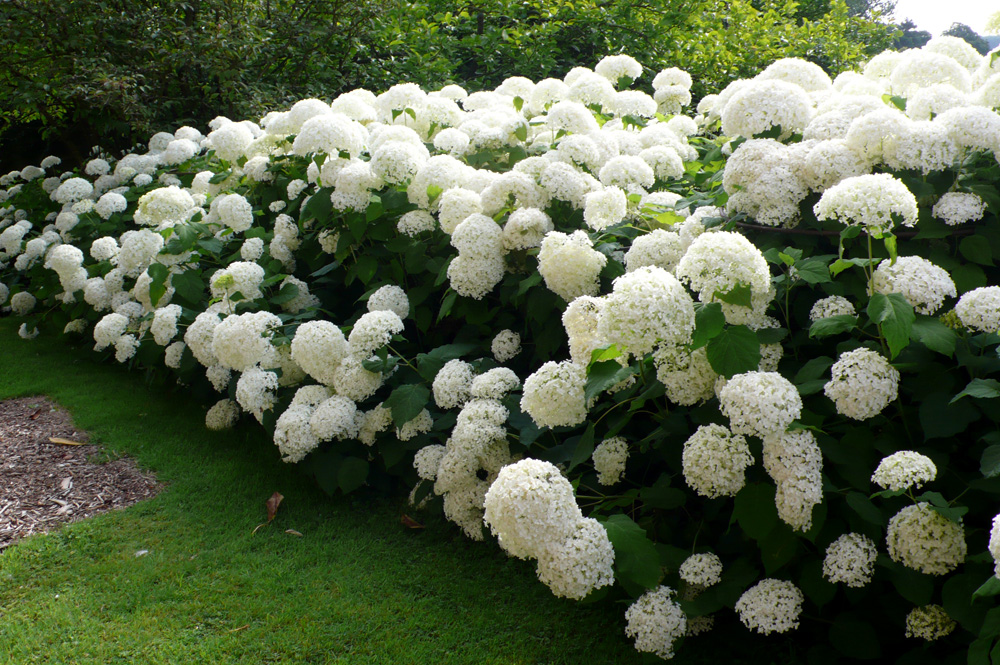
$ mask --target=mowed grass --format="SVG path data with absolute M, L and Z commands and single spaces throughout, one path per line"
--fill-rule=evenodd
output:
M 203 427 L 204 406 L 193 402 L 181 390 L 148 389 L 140 374 L 94 360 L 86 340 L 74 346 L 61 337 L 20 340 L 14 321 L 0 318 L 0 398 L 44 394 L 56 400 L 113 455 L 127 454 L 155 473 L 167 488 L 152 500 L 26 539 L 0 554 L 0 663 L 467 663 L 474 664 L 663 662 L 636 652 L 623 633 L 625 604 L 609 602 L 587 605 L 554 597 L 534 576 L 533 563 L 507 558 L 494 542 L 472 543 L 436 514 L 415 514 L 427 528 L 413 531 L 400 524 L 404 501 L 367 494 L 330 498 L 278 458 L 277 450 L 254 422 L 227 433 L 211 433 Z M 731 649 L 709 635 L 689 641 L 673 663 L 717 662 L 710 652 L 735 663 Z M 276 490 L 285 496 L 274 522 L 253 533 L 266 518 L 265 502 Z M 737 649 L 750 662 L 770 662 L 777 654 L 761 658 Z

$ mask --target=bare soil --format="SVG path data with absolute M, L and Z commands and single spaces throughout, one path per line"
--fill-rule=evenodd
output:
M 80 520 L 107 511 L 123 508 L 156 495 L 162 488 L 153 475 L 139 469 L 133 460 L 108 454 L 98 445 L 90 444 L 88 434 L 76 428 L 65 410 L 44 397 L 25 397 L 0 402 L 0 552 L 18 540 L 32 534 L 50 531 L 65 523 Z M 55 443 L 50 439 L 63 439 Z

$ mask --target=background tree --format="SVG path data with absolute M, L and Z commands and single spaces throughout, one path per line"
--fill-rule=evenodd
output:
M 899 31 L 893 42 L 893 48 L 900 50 L 912 48 L 919 48 L 926 44 L 932 37 L 931 33 L 927 31 L 918 30 L 916 24 L 910 19 L 906 19 L 903 23 L 899 25 Z
M 970 27 L 966 24 L 955 22 L 946 30 L 941 34 L 944 35 L 958 37 L 966 41 L 981 54 L 984 55 L 989 52 L 989 45 L 985 39 Z

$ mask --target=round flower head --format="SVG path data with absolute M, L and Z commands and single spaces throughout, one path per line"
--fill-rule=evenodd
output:
M 949 226 L 955 226 L 982 219 L 984 215 L 986 207 L 985 201 L 975 194 L 960 192 L 948 192 L 939 199 L 932 209 L 933 216 L 944 221 Z
M 597 295 L 599 288 L 599 276 L 607 261 L 607 256 L 594 249 L 592 242 L 584 231 L 576 231 L 569 235 L 554 231 L 547 234 L 542 241 L 538 257 L 538 269 L 548 288 L 568 302 L 582 295 Z
M 841 536 L 827 547 L 823 565 L 823 577 L 831 583 L 843 583 L 849 587 L 858 588 L 866 586 L 871 580 L 874 570 L 874 565 L 877 558 L 877 551 L 875 543 L 865 535 L 857 533 L 849 533 Z
M 612 293 L 607 296 L 598 322 L 597 333 L 599 337 L 617 345 L 625 353 L 641 356 L 652 352 L 656 346 L 677 346 L 689 343 L 694 327 L 694 304 L 687 292 L 677 279 L 663 268 L 648 266 L 615 278 Z
M 245 371 L 264 360 L 267 353 L 273 350 L 270 338 L 274 331 L 280 329 L 282 323 L 278 316 L 265 311 L 228 316 L 216 326 L 213 332 L 212 351 L 222 365 L 237 371 Z
M 1000 286 L 988 286 L 974 289 L 962 295 L 955 307 L 955 312 L 964 327 L 980 332 L 994 333 L 1000 331 Z
M 727 428 L 717 424 L 701 425 L 684 444 L 682 456 L 682 468 L 686 483 L 700 495 L 709 498 L 715 498 L 723 496 L 734 496 L 745 484 L 745 469 L 755 462 L 744 437 L 730 432 Z
M 550 546 L 538 553 L 537 573 L 540 581 L 547 585 L 555 596 L 579 600 L 584 598 L 595 589 L 612 585 L 615 580 L 613 567 L 615 552 L 604 526 L 594 518 L 579 518 L 576 523 L 574 530 L 565 541 Z
M 740 136 L 750 138 L 774 128 L 781 128 L 781 138 L 786 138 L 804 129 L 812 116 L 812 103 L 807 92 L 797 85 L 780 80 L 765 80 L 755 79 L 750 81 L 731 97 L 722 112 L 722 130 L 725 135 L 733 137 Z
M 334 381 L 334 373 L 341 361 L 349 355 L 350 348 L 340 328 L 327 321 L 310 321 L 299 326 L 291 343 L 292 360 L 316 380 L 326 385 L 332 385 Z
M 485 495 L 484 520 L 506 553 L 519 558 L 537 558 L 539 554 L 565 541 L 572 536 L 582 515 L 576 503 L 571 484 L 552 463 L 532 459 L 526 459 L 503 467 Z
M 454 359 L 447 362 L 437 373 L 432 384 L 432 389 L 435 402 L 440 409 L 447 409 L 460 406 L 471 398 L 471 387 L 474 377 L 472 366 L 468 363 L 458 359 Z
M 876 352 L 865 348 L 860 348 L 853 351 L 842 353 L 831 369 L 831 380 L 825 384 L 824 393 L 834 401 L 839 414 L 858 420 L 865 420 L 878 414 L 898 395 L 899 372 L 882 356 Z
M 764 579 L 743 593 L 735 606 L 742 622 L 748 629 L 766 635 L 773 632 L 782 633 L 798 628 L 804 595 L 792 582 L 774 579 Z
M 624 474 L 629 451 L 627 442 L 624 438 L 616 436 L 602 441 L 595 449 L 592 455 L 594 466 L 598 474 L 598 483 L 608 486 L 618 483 Z
M 594 72 L 606 78 L 613 83 L 617 84 L 619 80 L 625 78 L 633 80 L 637 79 L 641 76 L 643 69 L 642 65 L 636 60 L 630 56 L 622 54 L 620 55 L 610 55 L 603 58 L 594 66 Z
M 853 304 L 846 298 L 842 296 L 834 295 L 817 300 L 812 307 L 809 315 L 810 321 L 814 322 L 823 319 L 843 315 L 856 316 L 857 312 Z
M 951 619 L 943 607 L 933 604 L 916 608 L 909 613 L 906 618 L 906 637 L 919 638 L 928 641 L 933 641 L 946 636 L 953 632 L 957 625 L 955 621 Z
M 942 575 L 949 573 L 965 560 L 967 549 L 963 527 L 937 512 L 926 502 L 904 507 L 889 522 L 887 533 L 888 552 L 892 560 L 925 574 Z
M 687 619 L 679 604 L 673 600 L 674 590 L 666 586 L 661 586 L 645 593 L 632 604 L 626 612 L 626 636 L 635 639 L 635 647 L 637 651 L 652 653 L 663 659 L 671 659 L 674 654 L 674 642 L 684 636 L 687 629 Z
M 370 295 L 367 306 L 369 312 L 382 311 L 390 311 L 395 313 L 401 320 L 409 316 L 410 304 L 405 292 L 400 287 L 393 285 L 386 285 L 381 287 Z
M 813 208 L 818 220 L 836 220 L 849 226 L 861 226 L 872 236 L 878 238 L 892 230 L 897 223 L 910 227 L 915 226 L 917 219 L 917 203 L 914 196 L 901 181 L 888 174 L 873 174 L 847 178 L 824 192 L 820 200 Z
M 609 186 L 599 191 L 591 192 L 585 196 L 584 213 L 584 219 L 587 225 L 594 230 L 601 231 L 624 220 L 627 209 L 627 198 L 625 192 L 617 186 Z
M 342 440 L 356 437 L 358 433 L 357 418 L 357 409 L 355 403 L 346 397 L 339 395 L 335 395 L 326 398 L 316 406 L 310 418 L 309 425 L 313 434 L 321 441 L 335 439 Z
M 794 530 L 807 531 L 812 527 L 812 514 L 814 506 L 822 502 L 822 453 L 811 431 L 802 429 L 772 434 L 764 439 L 763 454 L 764 467 L 776 484 L 775 502 L 779 517 Z
M 436 444 L 432 444 L 418 450 L 415 455 L 413 465 L 419 477 L 424 480 L 435 481 L 437 474 L 440 463 L 447 451 L 444 445 Z
M 664 386 L 667 398 L 677 405 L 690 406 L 714 398 L 714 386 L 718 376 L 712 368 L 707 357 L 707 350 L 703 347 L 690 353 L 684 347 L 662 347 L 653 354 L 653 361 L 657 369 L 657 378 Z
M 210 408 L 206 415 L 205 423 L 209 430 L 219 431 L 232 428 L 236 424 L 240 412 L 238 404 L 234 400 L 228 399 L 222 399 Z
M 646 266 L 657 266 L 669 272 L 673 272 L 684 253 L 682 241 L 678 234 L 660 229 L 656 229 L 635 239 L 624 258 L 627 271 L 631 272 Z
M 72 177 L 62 182 L 56 190 L 52 192 L 51 196 L 52 200 L 62 204 L 72 204 L 78 201 L 89 198 L 93 193 L 93 185 L 88 181 L 82 178 Z
M 762 253 L 746 238 L 738 233 L 721 231 L 712 233 L 703 233 L 692 242 L 678 264 L 676 271 L 677 277 L 696 291 L 701 302 L 709 303 L 718 301 L 717 294 L 725 294 L 740 286 L 751 287 L 751 308 L 722 302 L 722 307 L 728 323 L 735 324 L 746 323 L 754 318 L 755 312 L 762 312 L 772 297 L 770 272 Z
M 278 388 L 278 378 L 274 372 L 262 370 L 259 366 L 253 366 L 243 372 L 237 382 L 236 391 L 236 400 L 243 409 L 252 414 L 260 421 L 263 417 L 263 412 L 272 409 L 276 402 L 275 392 Z
M 558 362 L 548 361 L 525 380 L 520 407 L 540 427 L 572 426 L 583 422 L 587 415 L 587 406 L 584 390 L 587 378 L 585 367 L 569 361 Z
M 932 315 L 941 307 L 946 297 L 955 297 L 957 288 L 947 271 L 919 256 L 904 256 L 898 258 L 894 263 L 889 260 L 883 260 L 873 274 L 873 284 L 875 292 L 884 294 L 899 293 L 911 304 L 918 313 Z
M 1000 577 L 1000 514 L 994 517 L 990 534 L 988 549 L 995 563 L 995 576 Z
M 802 400 L 795 386 L 778 373 L 753 371 L 733 376 L 719 394 L 720 410 L 728 418 L 733 432 L 762 438 L 785 431 L 789 424 L 800 416 L 802 408 Z
M 679 571 L 680 578 L 688 584 L 703 588 L 711 587 L 721 581 L 723 566 L 721 559 L 713 553 L 702 553 L 689 556 L 681 565 Z
M 884 489 L 895 491 L 905 490 L 912 487 L 920 488 L 923 484 L 935 480 L 937 473 L 937 468 L 931 459 L 913 451 L 901 451 L 884 458 L 879 464 L 871 479 L 875 483 Z
M 521 339 L 519 333 L 506 329 L 499 332 L 492 341 L 491 346 L 491 351 L 497 362 L 504 363 L 518 355 L 521 350 Z

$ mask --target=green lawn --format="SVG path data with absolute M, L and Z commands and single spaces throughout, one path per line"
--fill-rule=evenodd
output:
M 0 318 L 0 398 L 45 393 L 69 410 L 77 423 L 111 451 L 131 455 L 168 485 L 165 491 L 152 500 L 23 541 L 0 554 L 0 663 L 499 663 L 614 663 L 663 662 L 635 652 L 623 633 L 625 605 L 609 602 L 587 605 L 556 598 L 534 578 L 533 563 L 510 559 L 492 542 L 472 543 L 436 514 L 421 516 L 428 528 L 410 531 L 399 523 L 403 502 L 369 495 L 329 498 L 279 460 L 276 450 L 254 423 L 228 433 L 211 433 L 202 426 L 204 409 L 179 390 L 148 389 L 139 374 L 94 361 L 86 340 L 74 348 L 62 338 L 19 339 L 14 321 Z M 758 657 L 711 634 L 688 641 L 673 663 L 715 663 L 712 648 L 727 662 L 789 662 L 763 640 Z M 276 490 L 286 496 L 274 522 L 253 535 L 254 527 L 265 519 L 264 501 Z

